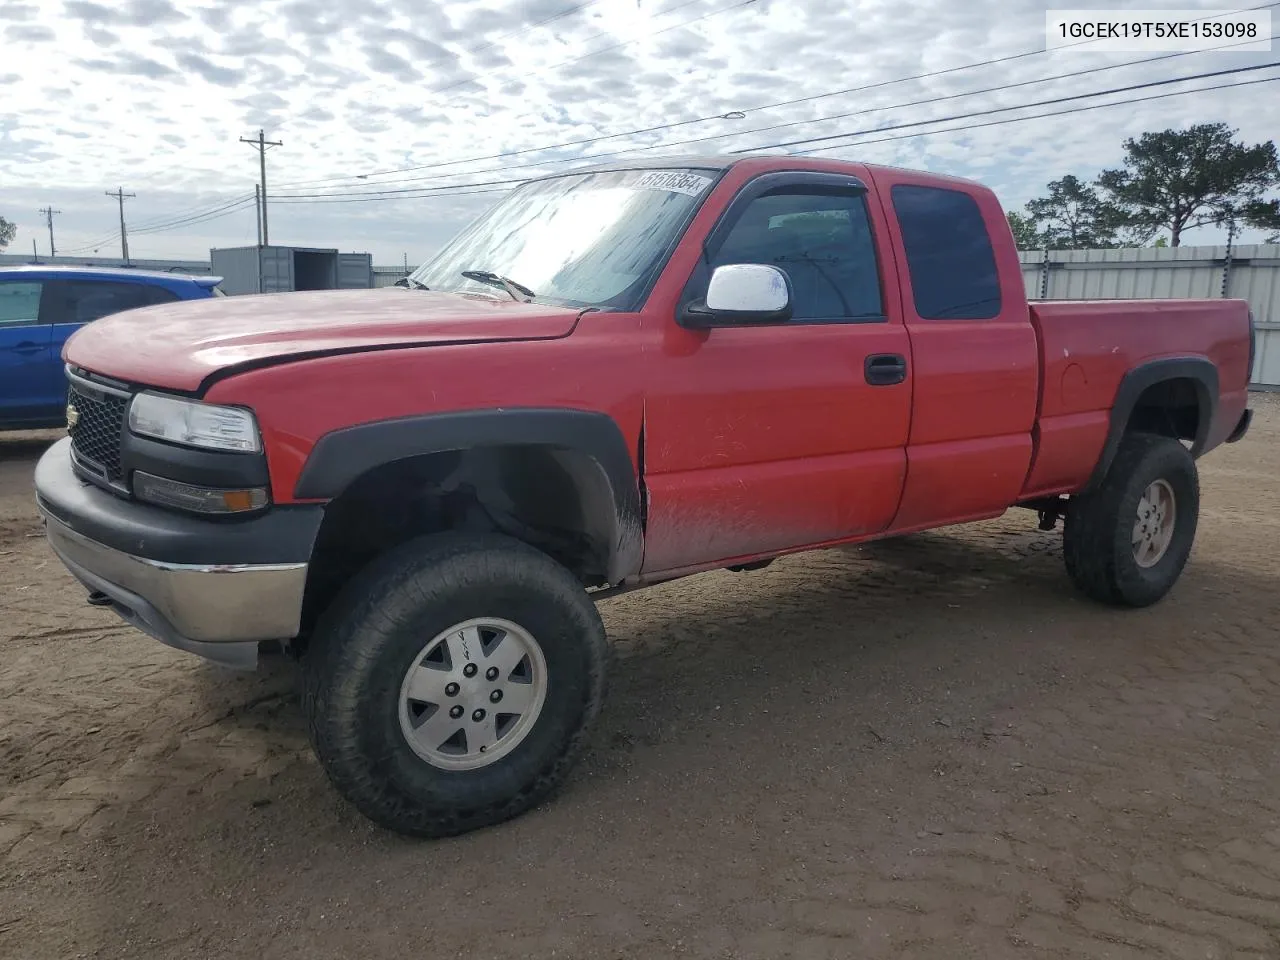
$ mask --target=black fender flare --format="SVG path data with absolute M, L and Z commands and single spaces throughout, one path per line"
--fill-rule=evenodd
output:
M 600 471 L 612 494 L 613 513 L 610 537 L 612 555 L 608 558 L 609 578 L 613 583 L 639 570 L 643 552 L 642 514 L 639 481 L 626 439 L 618 423 L 606 413 L 562 408 L 498 408 L 402 417 L 344 427 L 324 435 L 316 442 L 303 466 L 293 492 L 298 500 L 331 500 L 339 496 L 353 481 L 373 469 L 419 456 L 505 446 L 537 446 L 582 454 Z
M 1101 454 L 1089 481 L 1082 492 L 1090 492 L 1101 484 L 1113 462 L 1139 399 L 1146 390 L 1160 383 L 1180 379 L 1190 380 L 1195 386 L 1200 414 L 1191 450 L 1193 456 L 1198 458 L 1205 450 L 1216 413 L 1219 396 L 1219 377 L 1217 367 L 1207 358 L 1194 356 L 1166 358 L 1145 362 L 1127 372 L 1121 381 L 1112 404 L 1108 434 Z

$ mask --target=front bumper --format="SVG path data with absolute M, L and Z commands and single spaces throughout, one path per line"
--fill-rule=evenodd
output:
M 69 440 L 62 440 L 45 452 L 36 469 L 37 504 L 45 520 L 48 542 L 63 564 L 91 591 L 103 593 L 120 617 L 165 644 L 232 667 L 253 668 L 259 642 L 294 638 L 299 630 L 310 553 L 322 515 L 320 506 L 277 507 L 254 519 L 238 522 L 214 522 L 119 498 L 78 478 L 72 470 Z

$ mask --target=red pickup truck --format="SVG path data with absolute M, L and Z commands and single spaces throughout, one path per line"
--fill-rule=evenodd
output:
M 165 643 L 234 666 L 254 665 L 261 642 L 282 641 L 301 658 L 312 743 L 333 784 L 371 819 L 409 835 L 440 836 L 502 821 L 538 803 L 565 777 L 601 704 L 609 649 L 594 601 L 611 593 L 715 568 L 754 569 L 781 554 L 997 517 L 1013 505 L 1038 511 L 1044 529 L 1064 520 L 1066 571 L 1088 597 L 1134 607 L 1158 601 L 1182 573 L 1198 518 L 1197 457 L 1246 433 L 1254 323 L 1241 300 L 1028 303 L 1013 238 L 994 193 L 963 179 L 843 162 L 756 155 L 601 167 L 536 180 L 517 188 L 395 289 L 249 296 L 146 308 L 102 320 L 75 334 L 63 351 L 70 380 L 69 434 L 41 459 L 35 481 L 51 547 L 98 602 Z

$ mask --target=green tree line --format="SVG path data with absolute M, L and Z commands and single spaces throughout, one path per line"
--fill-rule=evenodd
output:
M 1157 246 L 1179 246 L 1185 231 L 1207 225 L 1237 231 L 1245 227 L 1277 232 L 1266 242 L 1280 242 L 1280 200 L 1265 196 L 1280 185 L 1280 165 L 1274 140 L 1250 145 L 1237 139 L 1237 131 L 1220 122 L 1148 133 L 1123 141 L 1124 157 L 1121 167 L 1104 170 L 1091 183 L 1069 174 L 1048 184 L 1046 195 L 1027 202 L 1023 211 L 1006 214 L 1018 245 L 1022 249 L 1074 249 L 1145 246 L 1154 239 Z

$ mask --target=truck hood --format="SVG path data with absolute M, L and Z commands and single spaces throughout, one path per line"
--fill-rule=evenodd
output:
M 231 368 L 354 351 L 439 344 L 554 339 L 571 334 L 582 311 L 576 309 L 396 287 L 368 290 L 302 292 L 220 297 L 172 303 L 123 312 L 91 322 L 67 339 L 62 358 L 71 364 L 121 381 L 195 392 L 210 375 Z

